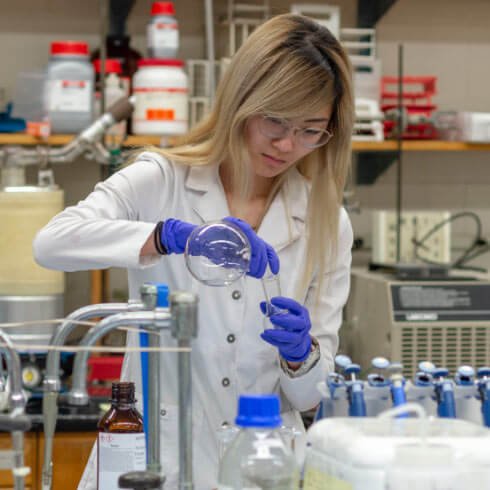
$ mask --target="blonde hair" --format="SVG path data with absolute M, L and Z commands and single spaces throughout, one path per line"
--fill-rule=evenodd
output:
M 324 27 L 306 17 L 285 13 L 273 18 L 257 28 L 235 55 L 218 86 L 215 102 L 210 114 L 179 141 L 179 146 L 168 149 L 151 149 L 177 162 L 193 165 L 220 165 L 226 158 L 231 164 L 231 188 L 244 200 L 251 194 L 250 161 L 247 149 L 245 125 L 252 116 L 263 114 L 284 118 L 305 117 L 327 106 L 333 108 L 328 128 L 334 135 L 328 144 L 313 151 L 296 164 L 299 172 L 311 181 L 306 223 L 307 245 L 304 273 L 297 292 L 298 297 L 303 295 L 314 276 L 318 276 L 320 294 L 324 273 L 336 258 L 339 216 L 343 190 L 350 163 L 354 106 L 351 84 L 351 67 L 348 57 L 334 36 Z M 277 178 L 270 195 L 268 206 L 287 177 L 287 172 Z

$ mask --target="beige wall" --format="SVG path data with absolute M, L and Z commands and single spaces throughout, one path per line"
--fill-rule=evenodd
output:
M 488 81 L 490 77 L 490 31 L 489 27 L 490 3 L 486 0 L 398 0 L 377 25 L 377 38 L 379 55 L 382 61 L 384 75 L 396 76 L 398 72 L 397 63 L 398 44 L 402 42 L 404 53 L 404 74 L 409 75 L 434 75 L 438 77 L 438 94 L 432 101 L 443 110 L 460 110 L 490 112 L 490 97 Z M 477 212 L 483 220 L 485 235 L 490 238 L 490 152 L 405 152 L 403 158 L 402 188 L 404 208 L 421 209 L 448 209 L 454 212 L 468 210 Z M 370 210 L 377 208 L 394 208 L 396 204 L 395 182 L 396 171 L 393 165 L 373 186 L 360 186 L 357 190 L 357 197 L 361 205 L 362 213 L 352 217 L 356 234 L 366 239 L 367 245 L 371 243 L 370 231 L 371 215 Z M 475 227 L 472 221 L 464 220 L 453 225 L 453 237 L 454 247 L 459 250 L 471 241 Z M 490 268 L 490 253 L 473 263 Z M 354 260 L 359 261 L 366 259 L 366 254 L 356 254 Z
M 490 37 L 488 22 L 490 18 L 490 3 L 486 0 L 399 0 L 378 25 L 377 35 L 379 51 L 385 74 L 395 75 L 397 45 L 400 40 L 404 44 L 406 74 L 439 75 L 439 94 L 434 101 L 444 109 L 490 111 L 488 92 Z M 0 104 L 12 96 L 18 71 L 44 67 L 48 59 L 50 42 L 59 39 L 76 39 L 88 41 L 92 50 L 98 46 L 99 4 L 97 0 L 78 2 L 71 0 L 25 0 L 21 2 L 3 1 L 0 7 L 0 57 L 2 64 L 0 75 Z M 490 189 L 489 153 L 413 153 L 405 155 L 403 180 L 404 206 L 409 207 L 458 210 L 467 209 L 478 211 L 485 220 L 486 228 L 490 230 L 490 215 L 488 193 Z M 180 0 L 174 2 L 180 26 L 182 58 L 199 58 L 205 56 L 203 0 Z M 390 168 L 373 186 L 358 187 L 357 194 L 363 213 L 353 216 L 354 230 L 370 244 L 370 209 L 395 206 L 394 168 Z M 99 177 L 98 164 L 79 160 L 68 166 L 55 168 L 57 182 L 66 190 L 66 205 L 74 204 L 90 192 Z M 89 302 L 89 276 L 87 272 L 67 273 L 66 312 L 70 311 Z M 145 53 L 145 29 L 152 0 L 137 0 L 128 22 L 133 47 Z M 341 7 L 343 27 L 355 26 L 357 0 L 343 0 L 336 3 Z M 456 246 L 462 246 L 471 234 L 471 223 L 455 227 Z M 124 271 L 115 269 L 112 273 L 112 283 L 117 295 L 126 288 Z M 290 1 L 271 0 L 273 14 L 289 11 Z M 226 0 L 214 1 L 215 19 L 226 14 Z M 224 29 L 217 24 L 218 45 L 225 35 Z M 355 260 L 363 260 L 366 255 L 357 254 Z M 485 260 L 490 266 L 490 256 Z

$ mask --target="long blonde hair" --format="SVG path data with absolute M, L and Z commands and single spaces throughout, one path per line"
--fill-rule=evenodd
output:
M 314 276 L 318 274 L 320 294 L 324 273 L 337 256 L 338 224 L 343 190 L 350 163 L 354 106 L 351 82 L 351 67 L 348 57 L 335 37 L 324 27 L 304 16 L 285 14 L 274 17 L 255 30 L 235 55 L 218 86 L 214 106 L 209 114 L 179 141 L 179 146 L 167 149 L 151 149 L 177 162 L 193 165 L 220 165 L 225 159 L 231 163 L 231 188 L 245 200 L 251 194 L 250 163 L 245 136 L 245 125 L 251 116 L 262 114 L 284 118 L 305 117 L 329 105 L 333 109 L 328 128 L 334 135 L 327 145 L 314 150 L 296 164 L 299 172 L 311 181 L 306 223 L 307 245 L 304 273 L 297 294 L 302 295 Z M 286 178 L 286 173 L 278 177 L 271 192 L 269 203 Z

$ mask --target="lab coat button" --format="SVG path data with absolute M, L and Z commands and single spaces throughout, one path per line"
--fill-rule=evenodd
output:
M 232 292 L 232 298 L 236 300 L 240 299 L 241 297 L 241 292 L 238 290 L 236 290 Z
M 228 377 L 227 379 L 226 377 L 222 379 L 222 384 L 225 388 L 226 387 L 230 385 L 230 381 Z
M 230 334 L 227 336 L 227 340 L 229 343 L 233 343 L 236 339 L 234 334 Z

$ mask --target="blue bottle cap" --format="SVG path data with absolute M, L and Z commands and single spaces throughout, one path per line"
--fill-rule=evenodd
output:
M 238 408 L 238 414 L 235 420 L 236 425 L 244 427 L 279 427 L 282 423 L 282 419 L 280 415 L 280 402 L 279 397 L 275 394 L 261 394 L 259 395 L 241 395 L 239 399 Z

